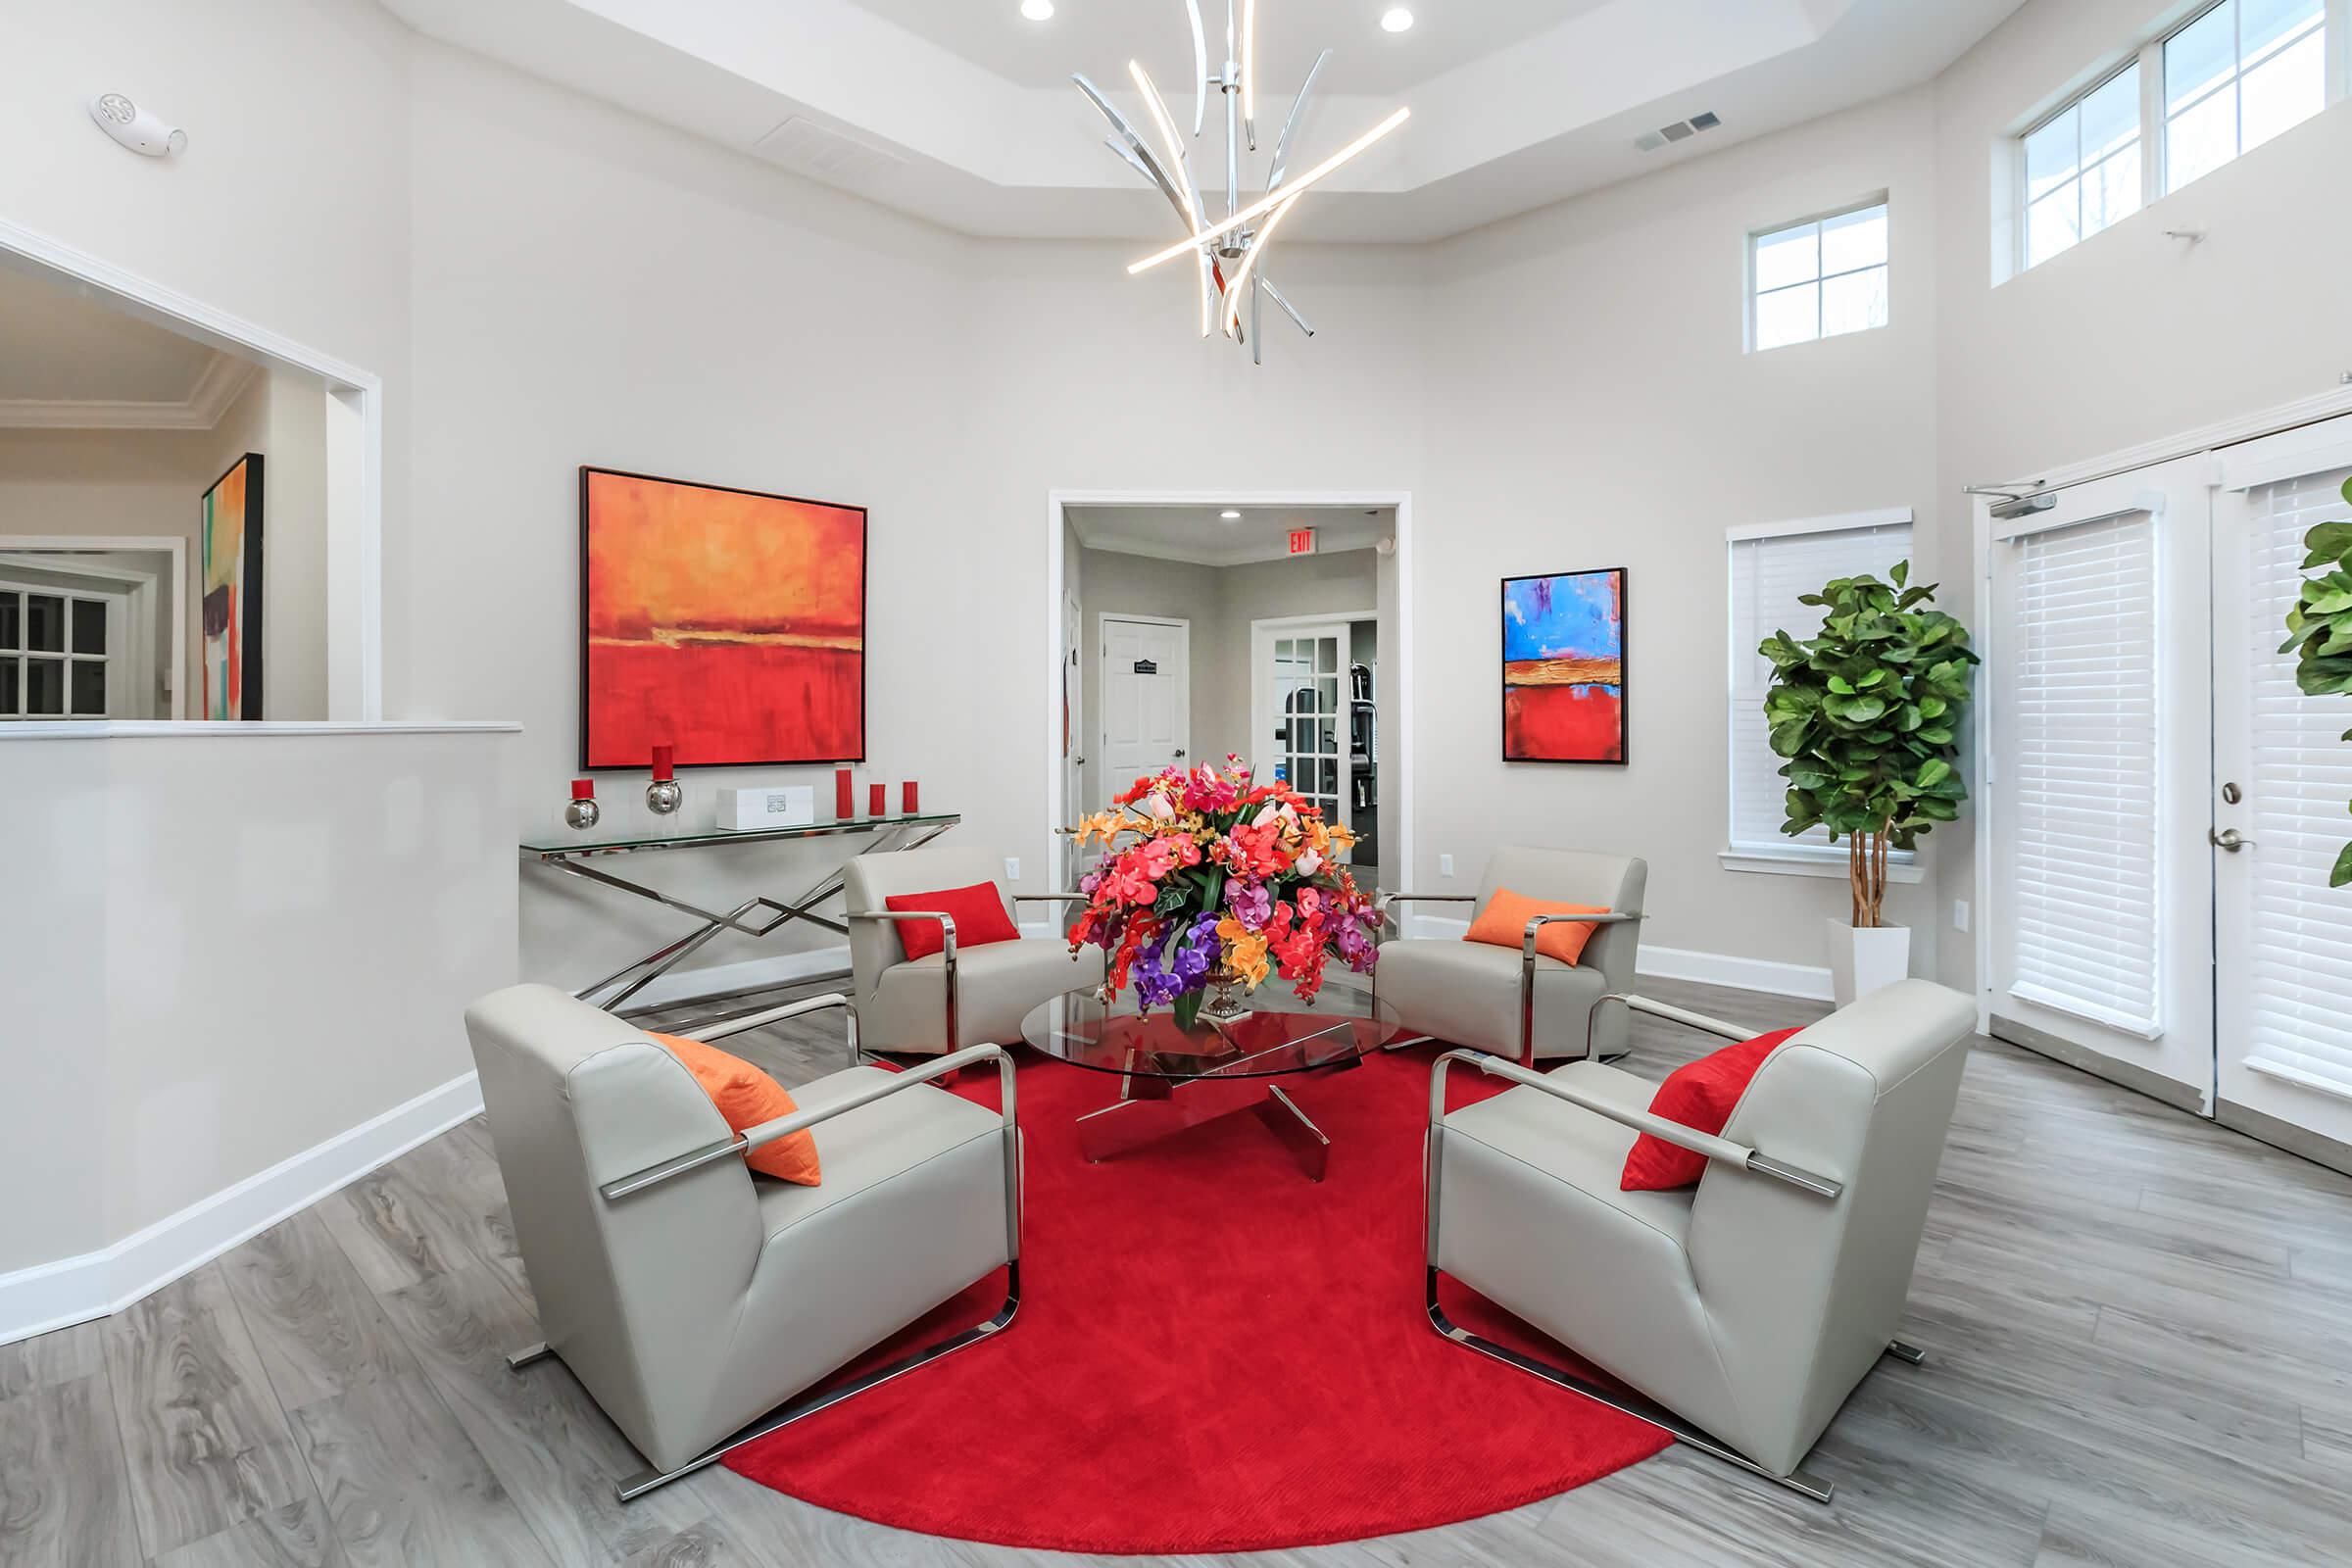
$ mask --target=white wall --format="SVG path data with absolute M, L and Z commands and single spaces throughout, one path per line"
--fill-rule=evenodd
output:
M 351 1168 L 264 1177 L 407 1102 L 441 1095 L 407 1133 L 413 1141 L 475 1106 L 460 1014 L 469 999 L 514 979 L 515 868 L 504 803 L 514 735 L 500 731 L 286 734 L 272 726 L 176 725 L 104 737 L 91 727 L 0 732 L 0 795 L 12 811 L 11 896 L 0 900 L 0 954 L 7 954 L 8 1094 L 0 1100 L 0 1186 L 20 1196 L 0 1233 L 0 1342 L 31 1323 L 106 1309 L 133 1291 L 398 1151 L 357 1142 Z M 247 1200 L 189 1214 L 259 1176 Z M 76 1258 L 29 1278 L 11 1271 Z M 123 1245 L 159 1223 L 171 1234 Z
M 1727 838 L 1725 526 L 1892 506 L 1914 507 L 1928 548 L 1938 527 L 1935 361 L 1938 260 L 1934 106 L 1917 93 L 1835 116 L 1438 246 L 1427 299 L 1439 394 L 1429 402 L 1430 482 L 1416 501 L 1415 591 L 1426 608 L 1415 649 L 1417 858 L 1391 879 L 1419 891 L 1474 890 L 1489 850 L 1510 841 L 1637 852 L 1650 860 L 1644 945 L 1815 967 L 1825 960 L 1821 919 L 1846 910 L 1841 881 L 1723 870 L 1716 858 Z M 1627 567 L 1629 766 L 1501 762 L 1497 582 L 1509 575 Z M 1756 355 L 1743 352 L 1744 235 L 1885 190 L 1891 210 L 1889 326 Z M 1891 890 L 1888 918 L 1917 924 L 1930 910 L 1920 888 Z M 1456 875 L 1437 876 L 1437 856 L 1451 853 Z

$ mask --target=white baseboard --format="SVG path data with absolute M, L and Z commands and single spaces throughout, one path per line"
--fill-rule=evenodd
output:
M 1809 966 L 1691 950 L 1658 947 L 1644 943 L 1639 950 L 1638 971 L 1641 975 L 1696 982 L 1814 1001 L 1832 1001 L 1831 977 L 1827 966 Z M 1459 939 L 1468 933 L 1469 921 L 1433 916 L 1414 916 L 1408 933 L 1415 938 Z
M 851 962 L 849 947 L 844 945 L 796 953 L 774 955 L 721 965 L 671 970 L 627 1000 L 620 1010 L 627 1012 L 721 993 L 796 983 L 817 977 L 847 973 Z
M 479 1111 L 482 1104 L 477 1077 L 469 1072 L 140 1230 L 106 1249 L 0 1275 L 0 1345 L 116 1312 Z
M 1639 952 L 1638 972 L 1643 976 L 1690 981 L 1826 1003 L 1833 999 L 1830 970 L 1825 966 L 1810 966 L 1705 952 L 1643 945 Z

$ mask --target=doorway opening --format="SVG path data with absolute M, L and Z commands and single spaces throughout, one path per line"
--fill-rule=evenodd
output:
M 1248 760 L 1259 778 L 1286 781 L 1358 835 L 1350 869 L 1366 889 L 1401 887 L 1409 861 L 1409 787 L 1401 764 L 1410 715 L 1403 673 L 1409 631 L 1403 581 L 1410 523 L 1409 496 L 1388 495 L 1165 495 L 1102 492 L 1054 496 L 1049 569 L 1056 616 L 1052 653 L 1061 717 L 1049 768 L 1050 828 L 1066 828 L 1143 776 L 1172 765 L 1223 765 L 1229 755 Z M 1058 887 L 1072 888 L 1092 860 L 1057 831 L 1052 860 Z
M 368 722 L 381 719 L 380 581 L 381 387 L 376 377 L 0 219 L 0 719 L 28 723 L 218 719 Z

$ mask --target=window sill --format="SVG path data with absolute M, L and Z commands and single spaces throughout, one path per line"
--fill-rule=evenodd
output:
M 1730 871 L 1807 876 L 1842 880 L 1848 877 L 1848 858 L 1842 850 L 1821 853 L 1751 848 L 1727 848 L 1717 856 L 1721 866 Z M 1918 862 L 1889 859 L 1886 872 L 1889 884 L 1919 884 L 1925 879 L 1925 867 Z

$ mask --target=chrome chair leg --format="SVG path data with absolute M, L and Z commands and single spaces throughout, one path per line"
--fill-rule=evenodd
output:
M 511 1370 L 519 1372 L 538 1361 L 549 1357 L 554 1353 L 548 1345 L 542 1342 L 530 1345 L 509 1354 L 506 1359 Z
M 778 1408 L 688 1462 L 666 1472 L 650 1468 L 616 1484 L 618 1500 L 626 1504 L 654 1490 L 710 1466 L 732 1450 L 828 1407 L 996 1335 L 1012 1321 L 1020 1301 L 1020 1271 L 1017 1257 L 1007 1265 L 1007 1292 L 1003 1305 L 993 1317 L 857 1379 Z
M 1887 1353 L 1908 1364 L 1916 1366 L 1925 1363 L 1928 1353 L 1922 1348 L 1900 1340 L 1889 1341 L 1886 1349 Z
M 1438 1268 L 1428 1267 L 1426 1308 L 1433 1327 L 1442 1337 L 1661 1429 L 1677 1441 L 1822 1503 L 1829 1503 L 1835 1487 L 1800 1470 L 1784 1476 L 1771 1471 L 1650 1400 L 1630 1391 L 1606 1387 L 1471 1333 L 1450 1322 L 1441 1307 L 1437 1294 Z

